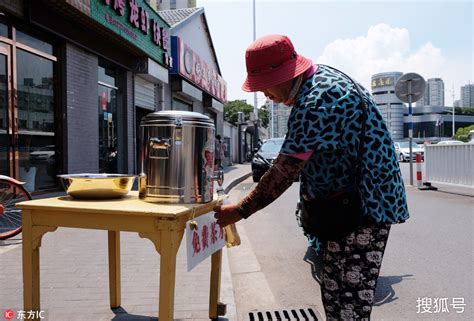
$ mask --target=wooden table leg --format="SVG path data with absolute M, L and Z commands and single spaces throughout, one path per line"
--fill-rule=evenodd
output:
M 218 305 L 220 294 L 221 270 L 222 250 L 219 250 L 213 254 L 212 253 L 211 264 L 210 289 L 209 312 L 209 319 L 216 319 L 218 316 Z
M 40 311 L 40 279 L 39 242 L 35 242 L 33 235 L 33 228 L 32 224 L 31 211 L 24 210 L 22 214 L 22 222 L 23 226 L 22 233 L 23 275 L 23 291 L 24 311 Z
M 174 231 L 161 231 L 160 273 L 159 306 L 159 321 L 173 321 L 174 305 L 175 282 L 176 270 L 176 257 L 180 242 L 183 235 L 183 231 L 178 232 Z
M 120 254 L 120 231 L 108 231 L 108 243 L 109 265 L 109 280 L 110 300 L 110 304 L 111 308 L 118 308 L 121 304 L 121 289 Z

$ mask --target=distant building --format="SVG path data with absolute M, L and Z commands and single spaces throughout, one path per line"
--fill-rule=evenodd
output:
M 291 111 L 291 108 L 283 104 L 278 104 L 268 100 L 266 103 L 267 109 L 270 115 L 270 133 L 269 137 L 272 138 L 280 137 L 284 137 L 287 133 L 288 129 L 287 125 L 289 116 Z M 273 137 L 271 135 L 272 129 L 273 131 Z M 272 103 L 273 105 L 273 112 L 272 109 Z M 272 128 L 273 125 L 273 129 Z
M 452 137 L 452 107 L 442 106 L 419 106 L 413 109 L 413 137 L 416 141 L 421 142 L 426 140 L 433 141 L 443 140 L 441 138 Z M 474 115 L 461 115 L 455 114 L 455 130 L 474 124 Z M 404 137 L 408 139 L 408 125 L 409 121 L 408 110 L 404 116 Z
M 462 107 L 461 102 L 461 100 L 456 100 L 453 102 L 453 106 L 456 107 Z
M 188 8 L 192 8 L 196 7 L 196 0 L 145 0 L 150 3 L 151 6 L 157 10 L 161 11 L 162 10 L 171 10 Z
M 466 85 L 461 87 L 461 107 L 474 107 L 474 84 L 468 84 Z
M 399 72 L 386 72 L 373 75 L 371 79 L 371 91 L 377 105 L 386 123 L 390 130 L 392 138 L 395 140 L 403 139 L 403 120 L 404 114 L 407 109 L 402 102 L 395 94 L 395 85 L 397 81 L 404 73 Z
M 418 102 L 417 100 L 416 106 L 445 106 L 444 91 L 444 81 L 440 78 L 431 78 L 427 80 L 426 85 L 425 92 L 422 98 Z

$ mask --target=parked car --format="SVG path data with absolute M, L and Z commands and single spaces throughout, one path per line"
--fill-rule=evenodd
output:
M 37 150 L 30 153 L 30 160 L 33 161 L 43 162 L 47 162 L 51 164 L 54 163 L 55 151 L 55 145 L 47 145 L 43 147 L 42 147 Z
M 457 140 L 443 140 L 445 141 L 441 141 L 436 145 L 450 145 L 465 144 L 461 141 Z
M 401 162 L 409 161 L 410 155 L 410 143 L 407 141 L 401 141 L 399 142 L 394 142 L 394 144 L 398 159 Z M 416 154 L 421 154 L 423 160 L 424 158 L 424 148 L 417 144 L 413 142 L 412 145 L 412 160 L 416 160 Z
M 274 160 L 278 155 L 284 142 L 284 138 L 273 138 L 265 141 L 254 155 L 252 159 L 251 165 L 253 181 L 257 183 L 264 174 L 270 167 Z

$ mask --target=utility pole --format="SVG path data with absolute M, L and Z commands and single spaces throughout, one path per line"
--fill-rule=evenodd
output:
M 258 125 L 259 121 L 258 116 L 258 111 L 257 92 L 254 92 L 254 121 L 254 148 L 258 148 L 258 142 L 259 138 Z M 253 41 L 257 40 L 256 39 L 256 6 L 255 4 L 256 0 L 253 0 Z
M 454 86 L 453 84 L 452 91 L 452 102 L 453 106 L 452 119 L 452 136 L 454 139 L 455 135 L 455 108 L 454 99 L 455 97 Z

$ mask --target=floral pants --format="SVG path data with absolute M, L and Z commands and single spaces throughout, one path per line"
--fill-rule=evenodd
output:
M 336 241 L 322 242 L 322 255 L 323 259 L 321 293 L 327 321 L 342 320 L 370 320 L 370 316 L 374 299 L 375 290 L 384 252 L 390 229 L 390 224 L 383 224 L 367 223 L 343 239 Z

